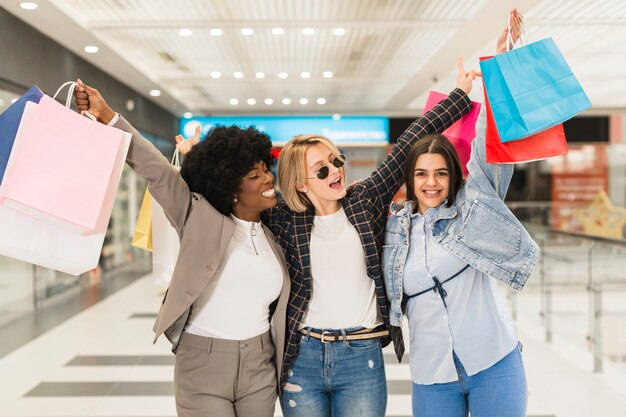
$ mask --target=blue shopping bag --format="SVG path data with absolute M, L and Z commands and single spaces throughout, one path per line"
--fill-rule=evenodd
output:
M 13 104 L 0 114 L 0 183 L 4 175 L 7 163 L 9 158 L 26 103 L 30 101 L 38 104 L 43 95 L 42 91 L 36 86 L 33 86 Z
M 562 123 L 591 106 L 591 103 L 552 38 L 547 38 L 501 54 L 480 62 L 486 92 L 491 105 L 497 129 L 502 142 L 518 140 L 535 134 Z

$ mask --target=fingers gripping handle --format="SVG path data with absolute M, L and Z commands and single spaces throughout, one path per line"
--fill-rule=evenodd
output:
M 53 97 L 54 100 L 66 86 L 69 86 L 68 92 L 66 97 L 65 106 L 66 108 L 70 108 L 71 102 L 77 83 L 73 81 L 68 81 L 61 85 L 56 92 Z M 81 111 L 81 114 L 89 118 L 94 121 L 97 121 L 96 117 L 87 111 Z

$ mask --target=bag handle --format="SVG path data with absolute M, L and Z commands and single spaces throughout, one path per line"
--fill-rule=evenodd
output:
M 62 89 L 69 85 L 69 87 L 66 99 L 65 106 L 66 108 L 70 108 L 71 104 L 71 100 L 75 90 L 77 83 L 73 81 L 69 81 L 62 84 L 58 89 L 52 98 L 56 100 L 57 94 L 58 96 Z M 87 111 L 81 111 L 81 115 L 85 116 L 92 120 L 97 122 L 97 118 Z
M 179 147 L 181 143 L 182 145 L 182 141 L 178 144 L 177 144 L 172 158 L 170 163 L 180 170 L 181 166 L 180 159 L 180 154 Z
M 511 16 L 509 13 L 507 25 L 508 29 L 508 30 L 506 42 L 506 52 L 508 52 L 513 49 L 514 44 L 513 39 L 511 33 Z M 527 44 L 527 41 L 525 33 L 523 27 L 523 21 L 520 28 L 520 36 L 519 38 L 520 44 Z M 511 47 L 509 46 L 512 45 Z
M 77 85 L 77 83 L 72 81 L 68 81 L 61 85 L 56 92 L 53 97 L 54 100 L 58 96 L 62 89 L 69 85 L 68 93 L 66 98 L 65 107 L 69 108 L 71 104 L 71 99 L 73 95 L 75 89 Z

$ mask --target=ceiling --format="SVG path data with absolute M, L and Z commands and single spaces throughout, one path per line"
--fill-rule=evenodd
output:
M 454 87 L 457 55 L 465 56 L 467 68 L 478 68 L 477 56 L 491 54 L 510 7 L 517 6 L 525 17 L 527 42 L 553 37 L 591 99 L 596 112 L 619 111 L 626 109 L 626 1 L 614 0 L 233 0 L 32 0 L 40 6 L 34 11 L 21 10 L 18 0 L 0 0 L 0 6 L 162 106 L 181 116 L 189 110 L 195 115 L 218 114 L 318 114 L 322 113 L 411 115 L 420 110 L 430 89 L 448 91 Z M 86 54 L 85 45 L 98 45 L 99 53 Z M 161 97 L 149 97 L 148 92 L 153 89 L 162 90 Z M 180 29 L 189 29 L 191 36 L 181 36 Z M 273 28 L 283 28 L 283 34 L 273 34 Z M 242 35 L 242 29 L 252 29 L 252 35 Z M 346 34 L 334 34 L 340 27 Z M 302 33 L 310 28 L 314 34 Z

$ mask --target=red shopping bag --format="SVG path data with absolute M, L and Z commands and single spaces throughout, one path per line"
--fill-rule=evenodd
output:
M 463 177 L 466 178 L 468 174 L 467 168 L 467 164 L 470 158 L 471 152 L 471 142 L 476 136 L 476 122 L 480 112 L 481 104 L 477 102 L 472 102 L 472 106 L 469 112 L 442 133 L 453 145 L 458 155 L 462 170 Z M 434 91 L 430 91 L 422 114 L 424 114 L 443 100 L 449 96 L 446 94 Z
M 502 143 L 499 136 L 487 94 L 485 89 L 484 99 L 487 115 L 486 138 L 486 160 L 490 163 L 510 163 L 525 162 L 544 159 L 552 157 L 566 154 L 568 150 L 567 144 L 562 124 L 557 125 L 539 133 L 532 135 L 520 140 Z M 481 61 L 492 57 L 480 57 Z

